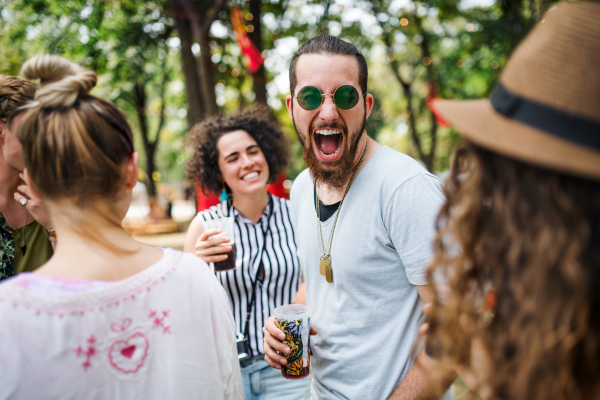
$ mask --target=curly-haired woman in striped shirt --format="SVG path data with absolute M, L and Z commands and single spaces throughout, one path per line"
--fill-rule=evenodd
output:
M 275 307 L 292 302 L 303 279 L 296 251 L 295 240 L 288 208 L 288 201 L 271 195 L 267 191 L 268 177 L 276 177 L 286 165 L 288 153 L 284 136 L 274 125 L 263 118 L 263 109 L 230 117 L 220 117 L 208 120 L 195 126 L 189 134 L 194 153 L 188 165 L 188 178 L 199 182 L 204 192 L 226 191 L 228 200 L 198 214 L 192 222 L 187 234 L 184 251 L 193 253 L 207 262 L 225 261 L 232 246 L 222 246 L 233 239 L 235 248 L 235 270 L 215 272 L 229 296 L 238 334 L 246 336 L 250 357 L 240 358 L 246 399 L 309 399 L 310 379 L 291 381 L 283 379 L 279 371 L 268 367 L 264 357 L 262 328 Z M 216 230 L 204 229 L 205 221 L 231 215 L 235 216 L 233 238 L 214 237 Z

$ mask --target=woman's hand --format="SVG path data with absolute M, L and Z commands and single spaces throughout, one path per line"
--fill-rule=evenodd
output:
M 25 184 L 17 186 L 18 192 L 14 192 L 14 199 L 19 203 L 24 197 L 27 201 L 25 207 L 35 220 L 47 230 L 53 229 L 53 225 L 48 212 L 47 208 L 42 200 L 33 194 L 30 188 Z M 23 179 L 24 177 L 23 172 L 18 175 Z
M 232 240 L 224 236 L 221 230 L 217 229 L 209 229 L 202 233 L 196 242 L 194 252 L 200 258 L 207 263 L 225 261 L 228 257 L 226 253 L 232 250 L 232 246 L 223 246 L 224 243 L 228 243 Z

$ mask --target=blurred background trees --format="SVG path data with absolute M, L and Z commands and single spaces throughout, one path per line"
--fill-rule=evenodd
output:
M 375 107 L 367 125 L 368 133 L 384 144 L 418 158 L 430 171 L 439 172 L 448 169 L 449 157 L 460 139 L 428 106 L 433 98 L 475 98 L 489 95 L 509 54 L 551 4 L 548 0 L 372 0 L 236 0 L 0 0 L 0 73 L 16 75 L 24 61 L 34 54 L 47 53 L 62 55 L 97 72 L 100 79 L 95 93 L 112 101 L 126 112 L 135 131 L 137 148 L 141 150 L 141 180 L 145 180 L 150 195 L 155 195 L 157 182 L 182 182 L 188 152 L 185 147 L 185 135 L 191 125 L 218 113 L 229 113 L 266 101 L 290 138 L 293 157 L 287 172 L 292 180 L 304 167 L 295 132 L 284 105 L 289 90 L 288 67 L 290 59 L 302 43 L 320 33 L 328 33 L 351 42 L 361 49 L 369 64 L 369 90 L 375 97 Z M 256 50 L 254 59 L 248 57 L 240 39 L 247 36 Z M 258 59 L 258 69 L 251 68 Z M 239 20 L 231 17 L 241 13 Z

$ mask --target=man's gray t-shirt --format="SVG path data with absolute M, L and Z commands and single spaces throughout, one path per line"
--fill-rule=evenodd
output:
M 444 199 L 441 182 L 411 158 L 384 146 L 376 152 L 356 178 L 343 203 L 335 230 L 331 252 L 333 282 L 328 284 L 319 271 L 321 253 L 312 177 L 307 169 L 296 178 L 291 192 L 292 216 L 295 227 L 298 253 L 306 280 L 307 303 L 311 311 L 311 322 L 319 332 L 311 338 L 313 383 L 311 389 L 312 399 L 385 399 L 403 379 L 412 365 L 413 345 L 417 336 L 422 303 L 415 285 L 426 285 L 426 270 L 432 258 L 432 245 L 435 234 L 434 222 Z M 321 225 L 324 241 L 327 246 L 335 214 Z

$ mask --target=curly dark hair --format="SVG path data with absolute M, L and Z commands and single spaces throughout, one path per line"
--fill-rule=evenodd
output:
M 579 400 L 597 398 L 600 391 L 600 182 L 580 178 L 538 167 L 497 154 L 468 143 L 456 155 L 451 174 L 445 185 L 446 202 L 438 215 L 435 259 L 428 272 L 430 284 L 444 276 L 450 290 L 437 295 L 430 317 L 430 333 L 426 340 L 429 352 L 458 366 L 469 366 L 473 341 L 483 344 L 493 370 L 485 383 L 491 391 L 492 398 L 518 400 Z M 489 287 L 495 292 L 496 303 L 491 313 L 482 308 Z
M 263 107 L 228 117 L 220 116 L 207 119 L 195 125 L 189 133 L 188 142 L 193 149 L 193 153 L 187 164 L 187 176 L 190 181 L 199 183 L 204 194 L 208 195 L 216 193 L 222 190 L 223 182 L 218 163 L 219 155 L 217 145 L 219 138 L 228 133 L 238 130 L 246 131 L 257 143 L 264 155 L 268 165 L 271 178 L 276 179 L 287 164 L 288 158 L 288 150 L 286 138 L 277 126 L 274 118 L 270 117 L 270 112 Z

